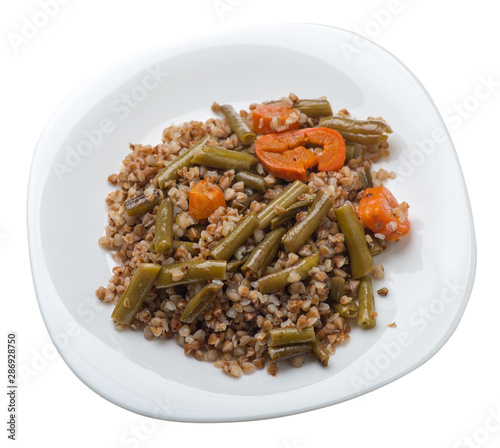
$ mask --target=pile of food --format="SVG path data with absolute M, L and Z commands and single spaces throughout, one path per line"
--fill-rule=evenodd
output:
M 292 94 L 280 100 L 250 105 L 249 111 L 236 112 L 232 106 L 213 104 L 212 109 L 218 118 L 169 126 L 164 131 L 161 145 L 132 145 L 120 171 L 107 179 L 118 188 L 107 196 L 108 225 L 98 244 L 111 251 L 117 264 L 108 285 L 95 291 L 101 301 L 116 304 L 112 316 L 117 329 L 143 330 L 146 339 L 172 338 L 198 361 L 209 361 L 234 378 L 264 367 L 274 376 L 278 371 L 278 361 L 285 360 L 297 368 L 314 356 L 325 367 L 337 344 L 348 340 L 351 323 L 368 330 L 376 325 L 375 301 L 370 277 L 383 278 L 383 267 L 372 259 L 409 231 L 408 204 L 398 202 L 381 181 L 396 176 L 383 169 L 372 171 L 372 163 L 389 154 L 387 139 L 392 130 L 382 119 L 356 120 L 344 109 L 334 113 L 327 99 L 301 100 Z M 387 288 L 380 288 L 378 295 L 387 295 Z

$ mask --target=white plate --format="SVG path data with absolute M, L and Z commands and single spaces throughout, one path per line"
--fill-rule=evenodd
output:
M 473 224 L 467 193 L 455 151 L 443 121 L 425 90 L 404 65 L 382 48 L 346 31 L 317 25 L 282 25 L 232 31 L 150 50 L 117 63 L 84 83 L 57 110 L 40 138 L 33 158 L 28 195 L 28 226 L 32 271 L 40 308 L 53 341 L 74 373 L 87 385 L 108 400 L 140 414 L 178 421 L 236 421 L 282 416 L 330 405 L 361 395 L 397 379 L 425 362 L 442 347 L 459 323 L 472 288 L 476 258 Z M 398 179 L 386 183 L 398 199 L 410 203 L 411 234 L 377 259 L 385 265 L 386 278 L 374 287 L 388 286 L 390 293 L 386 298 L 377 298 L 378 324 L 372 331 L 351 330 L 351 340 L 339 348 L 326 369 L 311 361 L 299 370 L 282 366 L 276 379 L 263 371 L 234 380 L 212 366 L 186 357 L 174 341 L 146 341 L 140 332 L 116 332 L 109 317 L 113 307 L 100 304 L 93 293 L 98 286 L 107 284 L 113 262 L 97 243 L 105 224 L 104 198 L 110 189 L 106 176 L 117 171 L 128 150 L 128 142 L 159 143 L 164 125 L 184 119 L 205 119 L 210 113 L 208 108 L 214 100 L 247 106 L 251 101 L 282 97 L 291 91 L 304 98 L 326 95 L 337 109 L 347 107 L 356 117 L 383 116 L 396 131 L 390 136 L 391 156 L 377 166 L 396 171 Z M 386 326 L 396 321 L 396 329 Z

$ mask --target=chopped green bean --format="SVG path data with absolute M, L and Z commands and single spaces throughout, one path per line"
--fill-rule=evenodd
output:
M 247 170 L 258 163 L 258 159 L 249 154 L 242 152 L 238 152 L 211 145 L 203 145 L 192 160 L 193 164 L 203 165 L 219 169 L 230 170 L 230 169 L 241 170 Z
M 346 318 L 353 318 L 357 316 L 358 316 L 359 309 L 357 304 L 352 300 L 346 304 L 336 303 L 334 304 L 332 308 L 334 312 L 339 314 L 341 317 Z
M 172 227 L 173 223 L 173 213 L 174 215 L 173 206 L 174 208 L 173 201 L 169 198 L 167 198 L 161 202 L 156 213 L 155 226 L 155 235 L 153 240 L 155 252 L 159 254 L 165 254 L 172 248 L 173 236 L 173 231 Z
M 370 329 L 376 326 L 376 314 L 375 310 L 374 297 L 372 287 L 371 278 L 368 276 L 364 276 L 360 279 L 360 283 L 358 289 L 359 315 L 358 313 L 358 324 L 361 328 L 366 329 Z
M 155 283 L 156 288 L 164 288 L 184 284 L 194 283 L 199 281 L 226 280 L 226 261 L 220 260 L 197 260 L 188 262 L 174 263 L 166 266 L 162 266 Z
M 340 230 L 344 235 L 346 245 L 349 256 L 352 277 L 356 279 L 368 274 L 374 267 L 374 262 L 369 250 L 362 225 L 353 208 L 349 205 L 345 205 L 334 210 L 335 214 Z
M 244 264 L 248 258 L 249 254 L 247 254 L 239 260 L 235 259 L 232 260 L 227 263 L 226 271 L 229 272 L 238 272 L 240 269 Z
M 368 243 L 368 247 L 371 255 L 372 255 L 372 257 L 377 255 L 383 252 L 384 251 L 384 247 L 382 243 L 378 240 L 372 238 L 371 242 Z
M 319 191 L 316 196 L 313 203 L 310 207 L 305 218 L 299 222 L 298 222 L 287 232 L 282 241 L 284 246 L 288 252 L 297 252 L 306 242 L 312 234 L 316 231 L 324 217 L 328 214 L 334 203 L 334 199 L 324 192 L 323 191 Z
M 362 189 L 372 188 L 373 186 L 373 182 L 371 172 L 369 168 L 364 166 L 363 170 L 359 171 L 358 173 L 358 177 L 361 184 Z
M 373 135 L 369 134 L 356 134 L 342 131 L 338 131 L 346 141 L 357 143 L 364 145 L 380 144 L 388 140 L 388 134 Z
M 295 327 L 289 327 L 272 329 L 268 332 L 267 341 L 267 347 L 276 347 L 295 344 L 312 342 L 316 340 L 314 328 L 313 326 L 302 329 Z
M 254 212 L 250 212 L 237 226 L 237 227 L 220 241 L 217 244 L 211 251 L 209 255 L 218 260 L 229 260 L 232 255 L 241 247 L 258 227 L 259 225 L 259 220 Z
M 159 187 L 159 188 L 163 189 L 167 182 L 175 180 L 180 177 L 179 172 L 182 168 L 190 166 L 195 155 L 196 155 L 197 151 L 201 149 L 209 139 L 212 136 L 207 135 L 198 142 L 185 153 L 169 163 L 166 167 L 159 171 L 155 178 Z
M 257 245 L 241 269 L 244 274 L 248 277 L 255 278 L 262 276 L 266 269 L 277 253 L 280 246 L 282 237 L 286 232 L 286 228 L 278 228 L 268 233 L 262 242 Z
M 257 193 L 252 195 L 248 195 L 246 199 L 245 199 L 240 202 L 233 201 L 231 207 L 237 209 L 241 215 L 249 206 L 250 206 L 253 201 L 261 201 L 264 199 L 264 195 L 261 193 Z
M 275 229 L 275 228 L 280 226 L 287 221 L 292 218 L 296 216 L 299 210 L 299 209 L 309 207 L 311 206 L 314 200 L 313 197 L 302 201 L 299 201 L 285 209 L 285 211 L 276 217 L 271 220 L 271 229 Z
M 124 203 L 127 215 L 132 216 L 136 216 L 141 215 L 150 211 L 160 202 L 160 194 L 158 190 L 153 190 L 153 192 L 147 195 L 142 194 L 134 198 L 129 200 Z
M 319 126 L 332 128 L 342 133 L 344 132 L 359 135 L 381 135 L 385 133 L 392 133 L 392 130 L 388 124 L 379 120 L 362 120 L 354 119 L 350 117 L 337 115 L 338 116 L 331 116 L 323 118 L 319 121 Z
M 223 284 L 220 280 L 215 280 L 203 288 L 189 301 L 180 317 L 181 322 L 192 323 L 208 308 L 222 288 Z
M 247 187 L 253 189 L 251 190 L 257 191 L 263 193 L 268 190 L 265 181 L 263 177 L 256 174 L 245 171 L 241 171 L 236 174 L 235 179 L 237 182 L 240 181 Z
M 277 291 L 298 280 L 297 280 L 295 275 L 290 275 L 293 273 L 297 273 L 302 280 L 307 277 L 310 270 L 318 265 L 319 261 L 319 252 L 317 252 L 303 259 L 295 265 L 272 273 L 260 278 L 258 281 L 258 288 L 261 293 L 266 294 L 270 294 Z
M 312 351 L 315 356 L 323 367 L 328 367 L 329 355 L 327 351 L 319 341 L 318 341 L 316 337 L 315 340 L 311 343 Z
M 264 208 L 257 214 L 260 222 L 259 228 L 264 229 L 270 225 L 272 219 L 276 218 L 277 216 L 274 210 L 275 205 L 279 205 L 284 208 L 287 208 L 295 202 L 297 197 L 309 191 L 309 187 L 298 180 L 296 180 L 291 184 L 279 195 L 275 198 Z
M 145 298 L 152 287 L 160 271 L 161 266 L 156 264 L 148 263 L 143 263 L 138 268 L 132 277 L 128 286 L 113 310 L 111 317 L 118 323 L 127 325 L 130 324 L 141 307 Z
M 298 344 L 278 347 L 272 347 L 268 348 L 268 352 L 270 357 L 272 361 L 284 360 L 300 355 L 304 355 L 312 351 L 312 347 L 310 343 L 306 343 L 302 344 Z
M 325 99 L 303 99 L 295 102 L 292 107 L 297 109 L 301 112 L 310 117 L 327 117 L 332 115 L 332 111 L 330 103 Z M 266 102 L 266 104 L 280 104 L 282 100 Z
M 349 161 L 356 158 L 355 156 L 356 146 L 353 144 L 347 144 L 347 142 L 345 146 L 346 148 L 346 153 L 345 164 L 348 164 Z
M 251 131 L 241 117 L 235 110 L 231 105 L 220 105 L 220 110 L 226 119 L 231 128 L 236 134 L 238 138 L 244 145 L 248 145 L 252 143 L 256 138 L 256 134 Z
M 194 256 L 198 255 L 201 249 L 199 245 L 198 244 L 193 242 L 185 241 L 174 240 L 172 243 L 172 247 L 175 251 L 179 248 L 184 248 L 193 256 Z
M 331 278 L 331 286 L 329 296 L 329 302 L 332 306 L 335 302 L 340 302 L 341 298 L 344 294 L 345 280 L 343 277 L 335 276 Z

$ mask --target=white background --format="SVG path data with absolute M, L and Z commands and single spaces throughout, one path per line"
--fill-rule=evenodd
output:
M 500 403 L 498 350 L 500 301 L 498 283 L 498 240 L 494 235 L 499 216 L 498 207 L 499 152 L 500 60 L 498 10 L 493 0 L 480 2 L 415 0 L 340 1 L 300 0 L 194 0 L 188 1 L 66 0 L 46 23 L 22 38 L 23 25 L 42 10 L 41 1 L 2 2 L 0 9 L 1 95 L 2 206 L 0 216 L 0 265 L 2 292 L 2 338 L 10 331 L 18 332 L 18 365 L 28 372 L 19 388 L 18 446 L 87 447 L 146 447 L 175 445 L 212 447 L 230 445 L 245 447 L 314 447 L 324 444 L 339 446 L 429 447 L 500 446 Z M 98 396 L 77 379 L 54 350 L 39 311 L 31 279 L 25 223 L 25 202 L 31 157 L 38 138 L 53 112 L 71 91 L 91 75 L 118 60 L 151 47 L 223 29 L 231 29 L 250 25 L 297 22 L 321 23 L 352 30 L 377 42 L 398 57 L 422 82 L 443 115 L 456 117 L 447 122 L 466 180 L 474 214 L 478 249 L 478 262 L 474 289 L 461 324 L 446 345 L 426 364 L 401 379 L 374 392 L 342 404 L 296 416 L 257 422 L 221 424 L 182 424 L 149 419 L 120 408 Z M 2 447 L 6 438 L 7 403 L 1 394 Z M 492 82 L 489 91 L 478 87 L 488 77 Z M 2 372 L 6 372 L 6 355 L 2 355 Z M 462 118 L 452 110 L 464 109 Z

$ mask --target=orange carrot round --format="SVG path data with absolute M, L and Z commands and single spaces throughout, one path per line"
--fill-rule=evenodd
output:
M 256 154 L 260 162 L 265 169 L 274 176 L 287 181 L 292 181 L 297 180 L 306 181 L 306 170 L 317 164 L 317 156 L 311 151 L 302 146 L 299 147 L 282 152 L 284 153 L 262 151 L 256 148 Z
M 271 127 L 271 121 L 276 117 L 278 118 L 280 125 L 286 126 L 288 130 L 298 129 L 299 125 L 298 120 L 287 125 L 285 122 L 289 117 L 294 115 L 299 116 L 299 112 L 295 109 L 277 105 L 260 105 L 252 111 L 253 129 L 254 132 L 261 135 L 275 132 Z
M 318 156 L 318 171 L 332 171 L 341 169 L 345 161 L 346 154 L 345 143 L 344 139 L 338 131 L 332 129 L 321 127 L 316 128 L 308 128 L 301 130 L 305 133 L 308 143 L 315 145 L 319 145 L 323 147 L 323 151 Z
M 381 187 L 369 188 L 365 190 L 362 198 L 359 203 L 358 210 L 359 218 L 366 227 L 375 233 L 379 233 L 384 235 L 387 241 L 392 242 L 399 240 L 400 237 L 405 235 L 409 232 L 411 225 L 406 213 L 408 205 L 405 201 L 400 205 L 396 199 L 386 187 L 380 186 Z
M 223 192 L 218 186 L 204 180 L 202 180 L 195 185 L 191 190 L 189 196 L 189 212 L 191 216 L 198 220 L 205 219 L 209 217 L 219 206 L 226 207 L 226 204 Z

